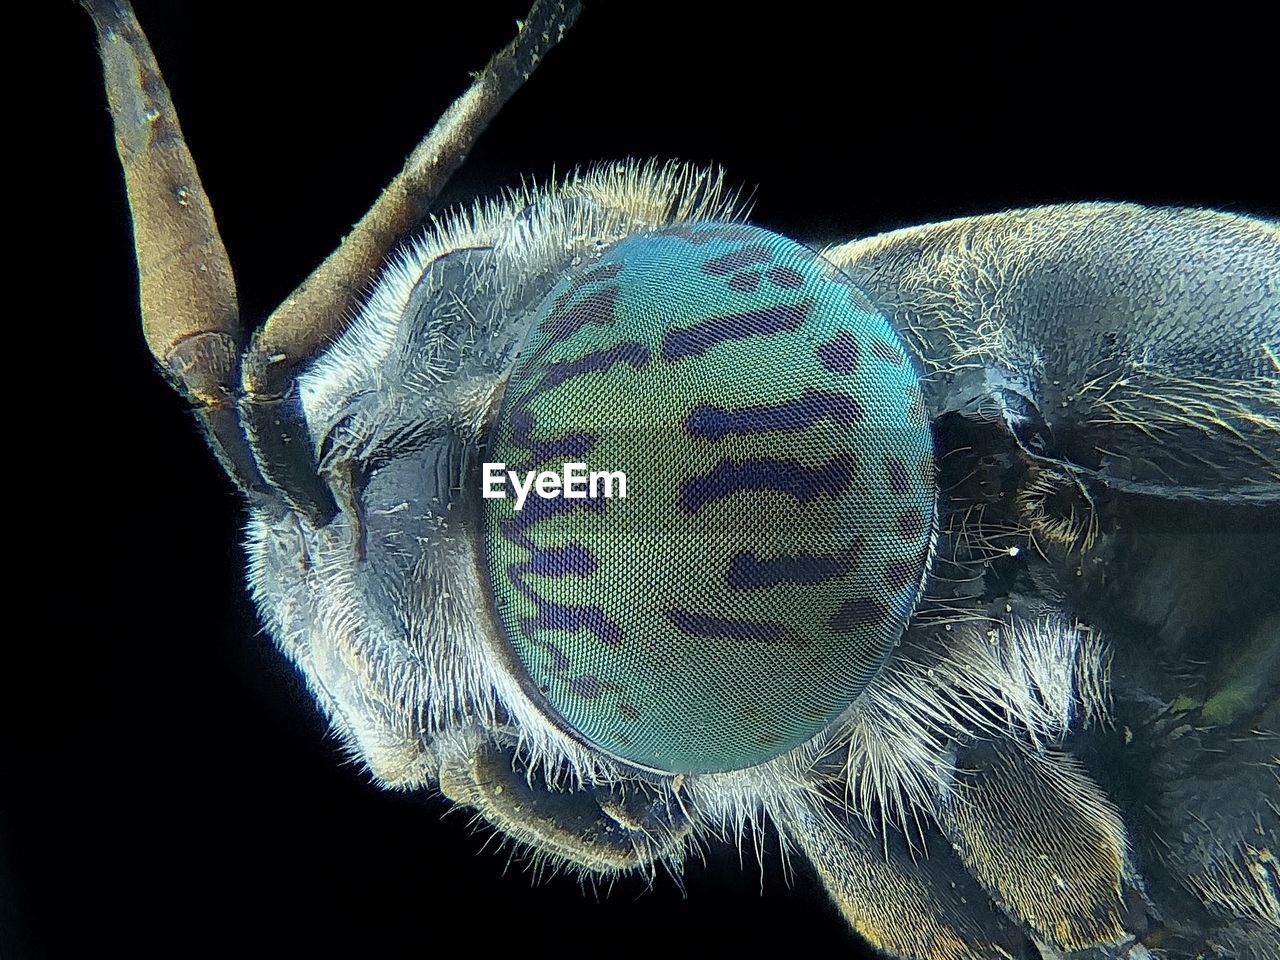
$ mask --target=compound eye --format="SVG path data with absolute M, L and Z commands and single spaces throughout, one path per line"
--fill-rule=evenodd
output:
M 919 381 L 902 341 L 859 289 L 831 264 L 795 241 L 758 228 L 732 223 L 694 223 L 630 237 L 556 287 L 542 304 L 514 368 L 484 459 L 527 480 L 530 471 L 562 478 L 531 491 L 518 510 L 518 493 L 482 500 L 487 572 L 496 619 L 547 711 L 576 736 L 629 763 L 670 773 L 727 771 L 760 764 L 809 740 L 849 706 L 875 675 L 906 627 L 925 579 L 935 514 L 933 447 Z

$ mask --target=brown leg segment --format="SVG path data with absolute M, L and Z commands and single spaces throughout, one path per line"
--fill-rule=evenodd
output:
M 475 809 L 484 820 L 555 866 L 575 867 L 591 873 L 612 874 L 650 870 L 658 862 L 682 863 L 692 825 L 682 808 L 664 790 L 636 783 L 614 786 L 585 786 L 575 789 L 560 789 L 537 777 L 531 781 L 529 771 L 513 761 L 513 751 L 483 740 L 465 751 L 444 756 L 439 775 L 440 792 L 455 802 Z
M 783 814 L 781 825 L 798 848 L 806 854 L 842 916 L 876 949 L 901 960 L 1020 960 L 1035 956 L 1027 940 L 1012 921 L 999 911 L 942 838 L 930 826 L 922 837 L 908 839 L 890 826 L 878 834 L 847 812 L 840 801 L 804 797 Z

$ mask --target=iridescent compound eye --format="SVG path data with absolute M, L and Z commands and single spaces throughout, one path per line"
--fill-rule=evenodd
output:
M 487 570 L 496 618 L 544 708 L 576 736 L 625 761 L 669 773 L 720 772 L 762 763 L 810 739 L 843 711 L 871 681 L 905 628 L 922 587 L 936 510 L 932 442 L 918 377 L 896 332 L 846 277 L 811 250 L 782 236 L 740 224 L 696 223 L 630 237 L 554 289 L 540 308 L 509 382 L 484 460 L 520 475 L 545 471 L 564 477 L 566 463 L 580 463 L 558 493 L 549 481 L 517 507 L 516 494 L 482 500 Z M 625 498 L 616 480 L 589 482 L 590 471 L 625 475 Z

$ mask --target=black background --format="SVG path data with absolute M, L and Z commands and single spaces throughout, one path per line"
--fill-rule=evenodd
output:
M 686 872 L 687 897 L 670 878 L 619 882 L 608 897 L 563 876 L 535 886 L 524 868 L 438 799 L 381 794 L 343 760 L 297 678 L 262 634 L 242 584 L 241 510 L 176 397 L 153 371 L 139 332 L 128 219 L 87 19 L 67 2 L 33 45 L 57 82 L 39 84 L 38 104 L 56 131 L 35 146 L 48 165 L 37 184 L 52 239 L 31 241 L 37 260 L 60 269 L 27 321 L 40 442 L 19 457 L 30 496 L 61 507 L 41 516 L 32 563 L 39 628 L 19 630 L 18 646 L 41 657 L 9 702 L 17 705 L 0 833 L 0 956 L 62 954 L 76 935 L 141 955 L 308 950 L 323 955 L 476 953 L 513 956 L 756 951 L 768 943 L 856 956 L 856 942 L 803 866 L 788 886 L 773 837 L 761 871 L 753 853 L 720 848 Z M 732 180 L 756 189 L 756 222 L 808 239 L 848 237 L 963 214 L 1062 200 L 1123 199 L 1276 214 L 1274 89 L 1249 38 L 1267 36 L 1258 22 L 1124 25 L 1043 8 L 1023 19 L 945 21 L 910 6 L 838 17 L 799 3 L 711 8 L 639 3 L 597 3 L 485 135 L 445 199 L 453 202 L 594 160 L 653 155 L 724 164 Z M 243 316 L 256 323 L 329 251 L 475 69 L 510 36 L 522 3 L 357 3 L 340 15 L 316 4 L 138 2 L 237 270 Z

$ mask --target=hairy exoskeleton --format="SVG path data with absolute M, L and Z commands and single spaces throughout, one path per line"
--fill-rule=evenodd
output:
M 1274 558 L 1280 546 L 1280 229 L 1264 220 L 1205 211 L 1089 203 L 1021 210 L 914 228 L 824 249 L 818 262 L 897 332 L 921 375 L 917 404 L 931 427 L 937 506 L 908 623 L 865 688 L 803 744 L 774 752 L 756 742 L 759 762 L 665 769 L 601 748 L 554 709 L 495 612 L 478 471 L 532 326 L 565 283 L 574 289 L 628 237 L 742 240 L 746 212 L 716 171 L 652 162 L 601 167 L 448 214 L 397 250 L 489 119 L 577 17 L 576 3 L 542 3 L 433 130 L 345 243 L 244 343 L 229 263 L 150 48 L 126 3 L 86 2 L 98 26 L 107 86 L 134 217 L 144 329 L 155 358 L 193 405 L 215 452 L 248 501 L 249 585 L 275 641 L 298 666 L 345 747 L 386 788 L 439 790 L 548 863 L 599 876 L 671 868 L 707 841 L 758 842 L 766 821 L 811 862 L 851 925 L 879 949 L 903 957 L 1207 954 L 1264 958 L 1280 951 L 1277 881 L 1277 671 L 1280 613 Z

